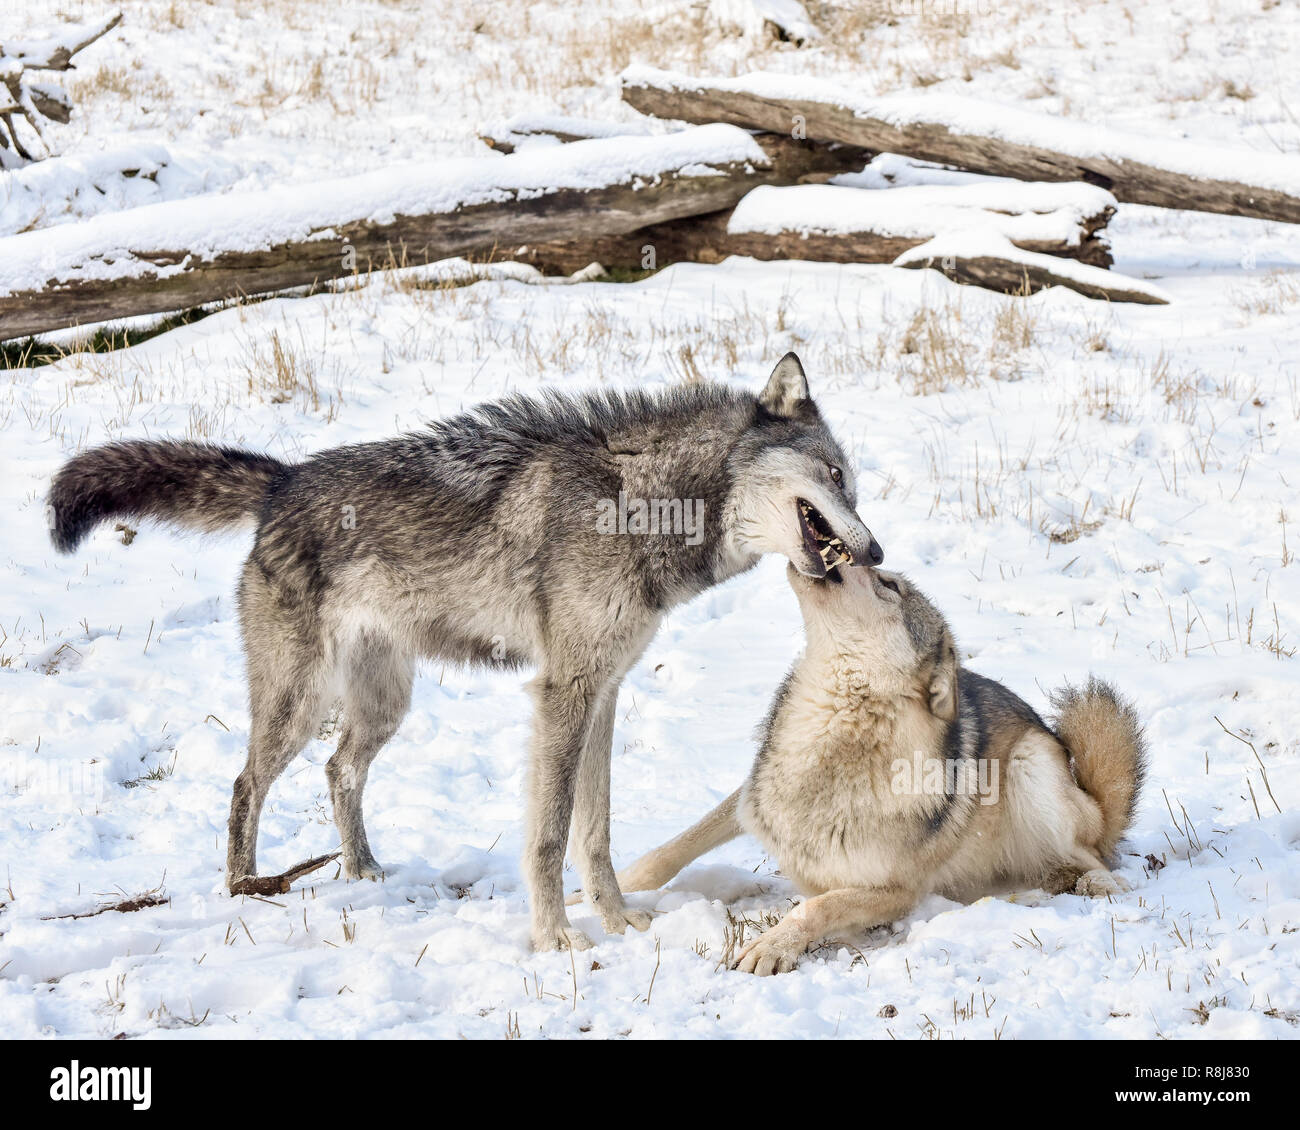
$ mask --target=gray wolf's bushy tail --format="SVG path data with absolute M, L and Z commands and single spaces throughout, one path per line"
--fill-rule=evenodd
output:
M 1077 781 L 1102 808 L 1103 834 L 1099 849 L 1101 856 L 1108 858 L 1130 824 L 1146 772 L 1147 752 L 1142 726 L 1134 706 L 1111 685 L 1092 676 L 1083 687 L 1065 686 L 1050 695 L 1056 714 L 1055 730 L 1074 760 Z
M 124 441 L 93 448 L 72 458 L 55 475 L 48 498 L 52 542 L 60 552 L 71 553 L 98 523 L 116 518 L 152 519 L 190 529 L 210 532 L 244 524 L 255 517 L 272 481 L 286 470 L 286 464 L 269 456 L 205 443 L 174 441 Z

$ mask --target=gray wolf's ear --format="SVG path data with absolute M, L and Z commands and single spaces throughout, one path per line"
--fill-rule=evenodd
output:
M 800 361 L 795 352 L 788 352 L 776 365 L 759 399 L 759 403 L 771 414 L 783 417 L 792 417 L 803 404 L 811 399 L 807 379 Z
M 939 660 L 932 672 L 929 690 L 929 702 L 931 713 L 942 721 L 951 722 L 957 718 L 958 694 L 957 663 L 955 653 L 955 648 L 951 639 L 945 635 Z

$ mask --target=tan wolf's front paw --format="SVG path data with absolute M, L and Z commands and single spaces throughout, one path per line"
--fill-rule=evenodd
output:
M 602 926 L 607 934 L 618 935 L 624 934 L 628 925 L 641 932 L 648 930 L 653 920 L 653 915 L 646 911 L 624 907 L 616 911 L 601 911 Z
M 532 936 L 533 949 L 538 952 L 561 951 L 567 950 L 582 951 L 593 947 L 593 942 L 581 931 L 568 924 L 548 929 L 534 929 Z
M 1131 890 L 1131 886 L 1125 879 L 1106 870 L 1095 869 L 1084 873 L 1079 878 L 1075 887 L 1075 893 L 1082 896 L 1101 897 L 1123 893 Z
M 806 948 L 801 939 L 781 935 L 779 926 L 749 944 L 741 953 L 735 965 L 736 970 L 761 976 L 766 976 L 792 971 Z

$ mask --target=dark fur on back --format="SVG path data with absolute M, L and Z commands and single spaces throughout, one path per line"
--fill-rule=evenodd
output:
M 519 555 L 512 584 L 530 588 L 541 603 L 551 587 L 550 568 L 578 566 L 565 553 L 582 556 L 584 568 L 626 569 L 646 607 L 659 610 L 719 579 L 721 539 L 711 535 L 694 547 L 672 534 L 627 538 L 593 538 L 597 503 L 625 491 L 629 497 L 700 499 L 708 528 L 716 531 L 731 485 L 730 458 L 737 449 L 787 441 L 792 433 L 822 434 L 821 422 L 793 424 L 762 412 L 751 393 L 712 383 L 661 392 L 598 392 L 571 398 L 551 393 L 483 405 L 401 437 L 329 450 L 295 466 L 269 493 L 253 559 L 273 573 L 295 573 L 304 587 L 313 587 L 346 562 L 370 556 L 402 560 L 418 544 L 427 560 L 486 558 L 489 548 Z M 525 496 L 538 534 L 520 531 L 517 506 Z M 345 505 L 358 509 L 357 528 L 343 535 L 338 518 Z M 547 490 L 523 489 L 532 474 L 547 478 Z

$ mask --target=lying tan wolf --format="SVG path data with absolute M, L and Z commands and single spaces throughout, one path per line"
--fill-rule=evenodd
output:
M 1145 748 L 1138 716 L 1110 685 L 1092 678 L 1084 688 L 1065 687 L 1051 696 L 1057 715 L 1054 730 L 1010 689 L 959 666 L 950 630 L 940 612 L 906 578 L 874 568 L 857 568 L 814 579 L 788 570 L 805 619 L 807 647 L 778 692 L 762 733 L 761 746 L 747 783 L 694 826 L 618 875 L 623 891 L 658 889 L 695 858 L 746 831 L 757 837 L 808 898 L 740 953 L 738 968 L 766 975 L 790 970 L 808 946 L 836 932 L 869 928 L 903 917 L 930 891 L 966 901 L 1000 890 L 1033 888 L 1098 896 L 1128 889 L 1105 865 L 1130 822 L 1144 772 Z

